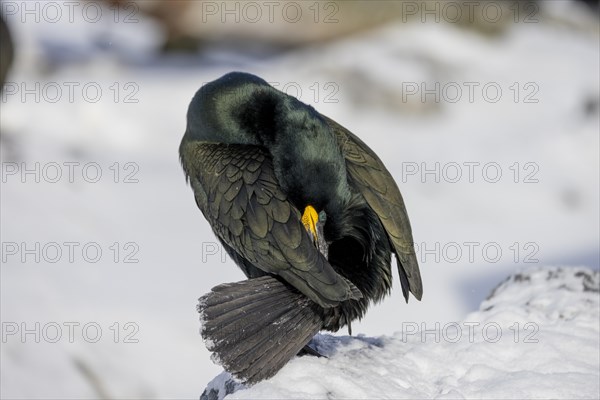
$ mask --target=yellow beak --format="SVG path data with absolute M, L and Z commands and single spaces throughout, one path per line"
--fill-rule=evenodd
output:
M 324 231 L 324 227 L 326 220 L 326 214 L 323 212 L 320 220 L 319 215 L 314 207 L 308 204 L 304 211 L 301 219 L 303 224 L 315 246 L 326 259 L 328 258 L 328 244 L 325 239 Z
M 308 205 L 305 209 L 301 220 L 306 229 L 311 235 L 316 242 L 318 241 L 317 224 L 319 220 L 318 214 L 312 205 Z

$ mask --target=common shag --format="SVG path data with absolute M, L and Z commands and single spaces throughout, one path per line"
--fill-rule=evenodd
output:
M 354 134 L 313 108 L 274 88 L 261 78 L 245 73 L 233 72 L 201 87 L 192 99 L 187 115 L 187 128 L 179 149 L 181 163 L 195 196 L 195 201 L 225 249 L 249 279 L 243 281 L 218 285 L 200 299 L 198 307 L 202 322 L 201 333 L 214 359 L 240 380 L 251 384 L 272 376 L 305 347 L 312 337 L 321 330 L 336 331 L 363 316 L 370 303 L 379 301 L 390 292 L 392 284 L 391 257 L 395 253 L 403 295 L 408 302 L 409 292 L 421 300 L 422 286 L 409 220 L 401 194 L 391 175 L 374 152 Z

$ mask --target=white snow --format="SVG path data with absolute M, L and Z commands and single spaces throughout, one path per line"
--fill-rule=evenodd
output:
M 379 154 L 399 184 L 408 208 L 419 253 L 424 286 L 424 301 L 404 303 L 396 276 L 394 294 L 371 309 L 362 322 L 353 323 L 353 330 L 386 345 L 382 349 L 365 340 L 322 336 L 322 345 L 340 340 L 340 357 L 327 360 L 296 359 L 274 379 L 243 393 L 267 394 L 269 386 L 288 379 L 300 383 L 287 389 L 322 397 L 328 387 L 335 387 L 337 397 L 358 397 L 362 393 L 385 395 L 385 388 L 404 388 L 408 396 L 486 397 L 511 386 L 525 395 L 536 389 L 539 397 L 583 397 L 598 390 L 593 384 L 594 327 L 587 305 L 560 298 L 543 297 L 542 286 L 535 286 L 535 307 L 516 301 L 490 311 L 470 314 L 499 282 L 517 269 L 547 265 L 580 265 L 599 268 L 599 52 L 598 23 L 571 12 L 565 24 L 559 9 L 536 24 L 514 24 L 500 37 L 486 37 L 450 24 L 394 24 L 316 47 L 298 49 L 262 60 L 242 55 L 217 52 L 200 57 L 151 58 L 158 29 L 140 15 L 140 26 L 113 25 L 21 23 L 18 18 L 7 18 L 19 52 L 8 79 L 16 85 L 59 85 L 64 96 L 56 103 L 8 94 L 0 103 L 2 174 L 16 165 L 20 169 L 1 183 L 0 206 L 2 261 L 0 272 L 2 339 L 0 353 L 1 398 L 21 399 L 48 398 L 195 398 L 222 369 L 213 364 L 199 334 L 197 299 L 217 284 L 244 279 L 238 268 L 227 258 L 195 204 L 180 167 L 177 152 L 190 99 L 201 85 L 234 69 L 254 73 L 290 92 L 300 87 L 300 99 L 352 130 Z M 504 333 L 500 343 L 434 344 L 411 335 L 404 344 L 396 333 L 425 325 L 477 320 L 500 322 Z M 402 98 L 403 83 L 423 83 L 429 88 L 454 82 L 464 89 L 461 101 L 421 102 L 418 94 Z M 540 322 L 540 344 L 513 344 L 507 334 L 512 323 Z M 56 245 L 37 263 L 32 255 L 10 254 L 7 244 L 30 248 L 56 243 L 63 253 L 57 263 L 49 262 Z M 497 103 L 486 102 L 479 89 L 473 102 L 467 98 L 467 82 L 499 84 L 504 94 Z M 61 165 L 63 176 L 56 184 L 22 175 L 23 167 L 32 168 Z M 457 182 L 420 173 L 437 163 L 442 167 L 460 166 L 463 177 Z M 370 380 L 387 373 L 383 388 L 363 386 L 358 366 L 376 357 Z M 81 89 L 87 82 L 101 86 L 103 95 L 95 104 L 84 99 Z M 97 163 L 103 174 L 98 183 L 88 183 L 80 173 L 89 163 Z M 489 183 L 482 174 L 483 165 L 496 162 L 503 174 L 497 183 Z M 80 251 L 86 243 L 102 249 L 101 260 L 89 263 Z M 515 81 L 522 99 L 531 92 L 538 103 L 513 102 Z M 301 381 L 308 364 L 321 376 L 315 383 Z M 66 162 L 78 162 L 74 182 L 69 182 Z M 72 103 L 68 98 L 67 82 L 79 83 Z M 72 263 L 65 242 L 79 242 Z M 466 164 L 480 162 L 470 183 Z M 548 373 L 547 389 L 526 384 L 539 381 Z M 52 343 L 54 324 L 61 326 L 61 339 Z M 103 335 L 92 343 L 97 326 Z M 69 337 L 69 323 L 75 329 L 72 343 Z M 528 293 L 508 288 L 517 297 Z M 582 326 L 575 332 L 571 329 L 573 321 Z M 125 264 L 126 255 L 139 261 Z M 126 176 L 140 181 L 125 184 Z M 125 103 L 127 94 L 138 102 Z M 393 361 L 400 354 L 405 365 Z M 552 344 L 542 341 L 549 332 Z M 527 176 L 538 182 L 523 183 Z
M 435 399 L 455 399 L 474 398 L 497 399 L 575 398 L 596 399 L 600 396 L 599 298 L 600 276 L 598 272 L 585 268 L 530 268 L 502 283 L 480 307 L 462 320 L 443 325 L 427 324 L 417 328 L 408 322 L 404 330 L 389 336 L 371 337 L 360 335 L 356 337 L 319 335 L 312 344 L 329 358 L 302 357 L 293 359 L 274 377 L 248 388 L 239 385 L 234 394 L 225 397 L 224 385 L 233 385 L 229 374 L 223 373 L 207 386 L 220 398 L 233 399 Z

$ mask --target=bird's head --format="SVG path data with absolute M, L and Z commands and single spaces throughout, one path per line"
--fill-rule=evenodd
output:
M 313 108 L 271 86 L 262 79 L 247 73 L 233 72 L 205 85 L 196 93 L 188 111 L 188 125 L 185 140 L 196 140 L 225 143 L 258 145 L 264 147 L 272 155 L 274 171 L 281 188 L 303 216 L 304 225 L 319 249 L 326 254 L 326 245 L 323 233 L 326 217 L 335 222 L 337 213 L 350 196 L 347 182 L 345 161 L 334 135 L 325 119 Z

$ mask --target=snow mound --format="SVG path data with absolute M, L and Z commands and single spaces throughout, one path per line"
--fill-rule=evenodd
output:
M 202 395 L 202 400 L 241 399 L 330 399 L 343 398 L 362 399 L 389 398 L 399 399 L 432 398 L 440 399 L 487 398 L 600 398 L 600 348 L 599 344 L 600 300 L 600 275 L 598 271 L 586 268 L 551 268 L 529 268 L 511 276 L 497 287 L 482 304 L 479 311 L 471 313 L 461 322 L 427 324 L 415 322 L 404 322 L 402 331 L 390 336 L 377 337 L 317 335 L 311 344 L 328 358 L 298 357 L 292 360 L 272 379 L 247 387 L 235 382 L 228 373 L 224 372 L 211 381 Z

